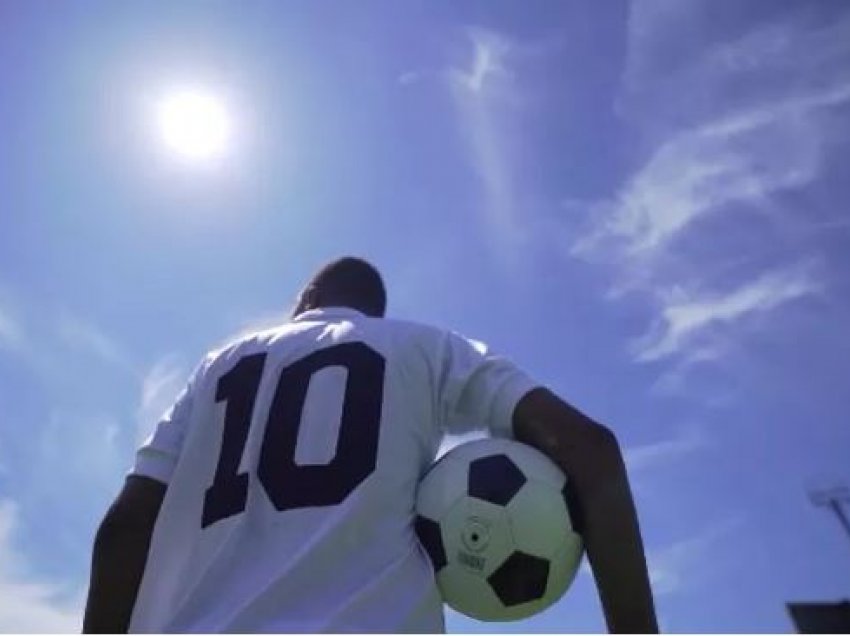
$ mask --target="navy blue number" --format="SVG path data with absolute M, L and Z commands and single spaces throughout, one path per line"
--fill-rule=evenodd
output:
M 267 427 L 259 461 L 258 476 L 274 506 L 280 511 L 294 508 L 333 505 L 340 503 L 375 469 L 382 411 L 385 358 L 364 344 L 357 342 L 336 345 L 313 353 L 285 368 L 280 376 Z M 344 367 L 348 372 L 335 457 L 328 464 L 299 466 L 295 462 L 295 449 L 310 378 L 318 371 L 328 367 Z
M 216 402 L 226 402 L 223 434 L 220 455 L 212 485 L 206 490 L 202 518 L 202 528 L 243 511 L 246 505 L 249 479 L 248 473 L 237 473 L 238 468 L 248 436 L 253 409 L 265 362 L 266 354 L 256 354 L 243 358 L 226 374 L 219 379 L 216 392 Z
M 374 471 L 377 459 L 385 372 L 385 358 L 363 343 L 344 343 L 317 351 L 282 369 L 270 410 L 261 446 L 258 470 L 259 480 L 275 508 L 280 511 L 296 508 L 334 505 L 341 502 Z M 245 447 L 266 354 L 256 354 L 240 360 L 234 368 L 218 381 L 216 400 L 227 402 L 221 452 L 213 483 L 206 493 L 202 518 L 202 528 L 243 511 L 247 503 L 248 473 L 236 473 Z M 327 464 L 298 466 L 295 462 L 295 448 L 310 380 L 315 373 L 329 367 L 342 367 L 348 370 L 335 457 Z

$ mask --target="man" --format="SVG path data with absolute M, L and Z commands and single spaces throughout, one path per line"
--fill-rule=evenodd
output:
M 586 417 L 531 380 L 508 361 L 451 332 L 385 318 L 386 294 L 379 272 L 363 260 L 343 257 L 320 270 L 302 292 L 290 323 L 252 335 L 206 357 L 178 399 L 137 454 L 135 466 L 97 532 L 84 626 L 85 632 L 318 632 L 438 632 L 444 629 L 442 609 L 431 566 L 413 531 L 413 511 L 417 484 L 433 460 L 444 434 L 463 432 L 470 422 L 537 447 L 560 465 L 572 481 L 585 526 L 584 541 L 611 631 L 649 632 L 657 629 L 638 524 L 618 444 L 610 431 Z

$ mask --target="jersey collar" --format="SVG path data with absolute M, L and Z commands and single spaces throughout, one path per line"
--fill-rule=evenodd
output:
M 293 322 L 310 321 L 319 321 L 337 318 L 364 318 L 365 314 L 355 309 L 347 307 L 323 307 L 302 312 L 290 320 Z

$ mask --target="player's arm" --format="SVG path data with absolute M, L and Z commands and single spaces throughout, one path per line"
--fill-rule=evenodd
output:
M 154 527 L 166 490 L 166 485 L 151 478 L 131 475 L 127 479 L 121 492 L 106 514 L 97 531 L 93 551 L 90 584 L 83 625 L 83 633 L 127 633 L 130 620 L 144 569 Z
M 617 440 L 610 430 L 589 418 L 563 401 L 546 389 L 538 388 L 529 392 L 518 402 L 513 415 L 514 438 L 538 449 L 555 461 L 566 473 L 572 485 L 572 491 L 583 519 L 583 539 L 599 592 L 609 632 L 650 633 L 658 630 L 640 530 L 625 468 Z
M 105 516 L 96 534 L 93 550 L 91 577 L 83 628 L 84 633 L 107 632 L 116 633 L 128 631 L 142 581 L 155 526 L 171 478 L 181 454 L 191 414 L 195 388 L 212 358 L 208 357 L 196 370 L 174 404 L 156 425 L 153 432 L 137 452 L 135 463 L 119 495 Z

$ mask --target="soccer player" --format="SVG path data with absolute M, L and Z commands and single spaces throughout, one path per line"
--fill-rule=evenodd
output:
M 84 627 L 85 632 L 443 632 L 443 610 L 430 561 L 417 540 L 413 526 L 416 485 L 432 463 L 444 434 L 464 432 L 469 423 L 484 425 L 492 435 L 511 437 L 539 448 L 561 466 L 571 480 L 584 522 L 584 540 L 610 631 L 649 632 L 657 629 L 639 528 L 621 455 L 614 435 L 527 377 L 513 363 L 454 333 L 414 323 L 384 318 L 387 295 L 379 272 L 364 260 L 348 257 L 326 264 L 303 289 L 290 322 L 245 338 L 205 357 L 172 407 L 137 453 L 134 468 L 96 533 Z

